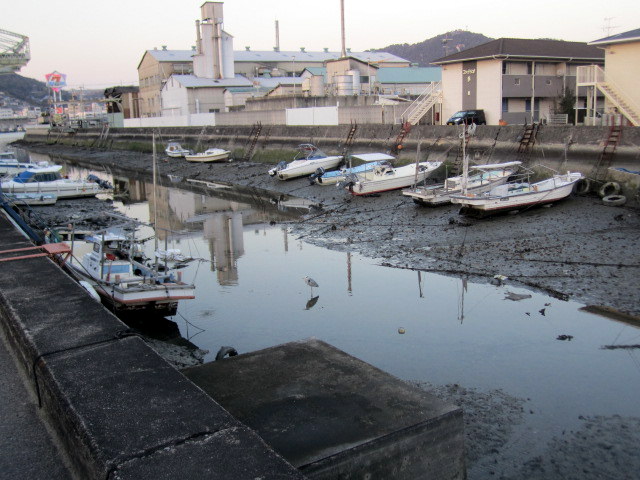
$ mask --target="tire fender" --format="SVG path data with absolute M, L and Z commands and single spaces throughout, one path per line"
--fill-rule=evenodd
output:
M 626 197 L 622 195 L 616 195 L 611 195 L 603 197 L 602 200 L 603 204 L 609 206 L 621 206 L 625 204 L 626 202 Z
M 601 198 L 604 198 L 608 196 L 614 196 L 619 194 L 621 189 L 619 183 L 615 182 L 607 182 L 599 189 L 598 193 Z

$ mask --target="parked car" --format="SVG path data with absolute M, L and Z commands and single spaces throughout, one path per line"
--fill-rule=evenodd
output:
M 474 123 L 477 125 L 486 125 L 484 110 L 466 110 L 464 111 L 460 111 L 456 113 L 449 118 L 446 123 L 448 125 L 458 125 L 464 123 L 469 124 Z

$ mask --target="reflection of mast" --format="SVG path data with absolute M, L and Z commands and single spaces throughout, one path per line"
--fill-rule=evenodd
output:
M 282 229 L 284 236 L 284 251 L 287 252 L 288 252 L 288 232 L 286 227 Z
M 462 290 L 460 299 L 460 303 L 458 308 L 459 312 L 459 320 L 462 325 L 464 318 L 464 295 L 467 290 L 467 279 L 465 278 L 461 278 L 462 284 Z
M 424 298 L 424 296 L 422 288 L 422 282 L 421 271 L 418 270 L 418 280 L 419 292 L 419 296 L 420 298 Z
M 347 271 L 348 291 L 350 295 L 352 292 L 352 270 L 351 253 L 347 251 Z

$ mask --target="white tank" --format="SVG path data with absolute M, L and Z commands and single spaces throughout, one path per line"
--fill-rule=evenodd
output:
M 357 95 L 359 95 L 361 91 L 361 83 L 360 72 L 357 70 L 350 70 L 346 73 L 352 77 L 353 89 L 353 90 L 352 94 Z
M 222 39 L 222 58 L 221 62 L 223 67 L 224 78 L 234 78 L 235 76 L 234 62 L 233 41 L 233 37 L 223 32 Z
M 353 76 L 349 75 L 340 75 L 335 77 L 336 82 L 337 94 L 342 96 L 349 95 L 353 95 Z

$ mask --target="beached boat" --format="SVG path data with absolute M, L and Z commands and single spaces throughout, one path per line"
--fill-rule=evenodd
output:
M 116 313 L 139 313 L 163 316 L 170 316 L 176 313 L 179 300 L 195 299 L 195 286 L 181 281 L 181 273 L 168 270 L 159 273 L 153 266 L 144 263 L 137 250 L 134 240 L 116 231 L 107 231 L 86 237 L 83 241 L 72 241 L 72 255 L 77 256 L 81 250 L 87 252 L 79 259 L 73 257 L 65 264 L 68 270 L 80 281 L 88 282 L 98 294 L 105 305 Z
M 404 188 L 423 181 L 431 175 L 443 163 L 439 161 L 437 162 L 422 162 L 394 168 L 390 163 L 386 162 L 382 165 L 377 166 L 370 171 L 349 176 L 346 181 L 346 187 L 351 194 L 356 195 L 365 195 Z
M 166 155 L 173 158 L 180 158 L 191 153 L 190 150 L 183 148 L 179 142 L 175 142 L 171 141 L 170 143 L 169 141 L 165 150 Z
M 277 166 L 269 170 L 269 176 L 277 176 L 280 180 L 285 180 L 297 177 L 311 175 L 320 168 L 327 170 L 336 168 L 343 159 L 343 156 L 328 156 L 312 144 L 302 144 L 298 146 L 298 152 L 292 161 L 288 163 L 284 161 L 280 162 Z
M 584 177 L 580 172 L 568 172 L 564 174 L 555 174 L 550 178 L 534 183 L 527 181 L 518 181 L 497 186 L 486 192 L 476 194 L 472 193 L 460 194 L 451 196 L 451 202 L 462 206 L 461 213 L 481 216 L 504 211 L 521 209 L 554 202 L 561 200 L 569 196 L 572 192 L 575 184 Z
M 1 182 L 0 187 L 4 193 L 35 193 L 39 194 L 48 193 L 53 193 L 59 198 L 87 197 L 93 196 L 106 190 L 96 182 L 85 180 L 74 180 L 62 177 L 60 173 L 62 166 L 55 165 L 53 166 L 36 168 L 20 173 L 11 180 Z
M 1 193 L 10 203 L 17 205 L 44 206 L 54 205 L 58 198 L 56 194 L 50 193 Z
M 211 148 L 200 153 L 192 154 L 188 154 L 184 155 L 185 159 L 190 162 L 211 162 L 227 160 L 229 158 L 230 152 L 226 150 L 218 148 Z
M 514 174 L 521 164 L 518 160 L 504 163 L 480 165 L 475 166 L 471 168 L 472 173 L 468 176 L 466 186 L 467 193 L 481 193 L 487 191 L 498 185 L 506 183 L 510 176 Z M 419 205 L 436 206 L 451 203 L 451 196 L 462 193 L 464 176 L 462 175 L 447 178 L 443 184 L 423 186 L 415 186 L 402 191 L 403 195 L 410 197 Z
M 338 170 L 330 171 L 324 171 L 324 169 L 311 175 L 315 183 L 322 185 L 333 185 L 345 181 L 347 177 L 351 174 L 365 173 L 380 165 L 385 161 L 391 161 L 395 157 L 382 153 L 370 153 L 366 154 L 357 154 L 349 156 L 349 163 L 354 159 L 364 162 L 366 162 L 356 166 L 344 167 Z

